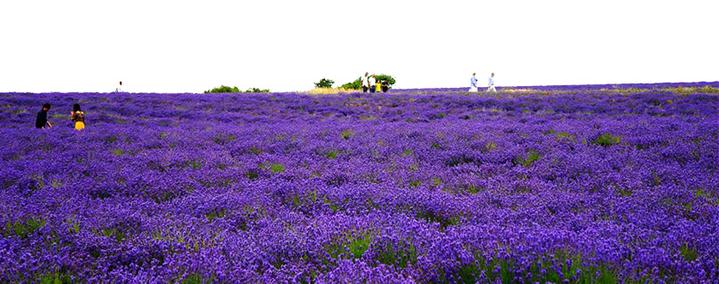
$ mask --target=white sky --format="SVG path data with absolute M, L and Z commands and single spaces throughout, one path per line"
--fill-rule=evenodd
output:
M 398 80 L 396 88 L 445 87 L 462 87 L 467 85 L 472 72 L 477 72 L 483 84 L 491 71 L 495 72 L 498 85 L 533 85 L 636 82 L 719 81 L 719 5 L 717 1 L 572 0 L 412 1 L 266 0 L 262 1 L 58 0 L 1 0 L 0 5 L 0 91 L 112 91 L 121 79 L 129 92 L 198 92 L 223 84 L 242 88 L 257 87 L 280 91 L 309 90 L 319 78 L 327 77 L 341 84 L 353 80 L 366 71 L 391 74 Z

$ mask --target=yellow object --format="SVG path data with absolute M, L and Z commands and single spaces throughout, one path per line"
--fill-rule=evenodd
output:
M 381 84 L 382 83 L 378 82 L 376 84 L 375 92 L 379 93 L 379 91 L 380 93 L 382 89 L 381 88 Z
M 83 122 L 77 121 L 79 122 L 75 122 L 75 126 L 74 129 L 77 130 L 82 130 L 86 127 L 85 126 L 84 122 Z

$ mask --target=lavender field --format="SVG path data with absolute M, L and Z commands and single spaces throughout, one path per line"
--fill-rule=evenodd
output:
M 543 87 L 488 94 L 471 94 L 455 89 L 401 90 L 377 95 L 223 94 L 0 94 L 0 282 L 66 283 L 237 283 L 241 282 L 320 283 L 546 283 L 717 283 L 719 272 L 719 83 L 710 84 L 597 86 Z M 68 117 L 72 104 L 80 102 L 86 112 L 87 129 L 74 132 Z M 57 126 L 51 129 L 33 129 L 35 115 L 45 101 L 53 104 L 49 117 Z

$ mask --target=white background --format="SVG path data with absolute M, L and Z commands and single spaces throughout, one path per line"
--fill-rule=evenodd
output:
M 0 5 L 0 91 L 112 91 L 121 79 L 132 92 L 199 92 L 221 84 L 289 91 L 312 89 L 312 83 L 324 77 L 343 83 L 353 80 L 366 71 L 395 75 L 398 88 L 457 87 L 467 86 L 471 72 L 477 72 L 483 84 L 491 71 L 496 73 L 498 85 L 532 85 L 600 83 L 718 81 L 719 76 L 719 10 L 716 1 L 615 1 L 501 0 L 491 1 L 392 1 L 286 0 L 240 1 L 66 0 L 1 0 Z

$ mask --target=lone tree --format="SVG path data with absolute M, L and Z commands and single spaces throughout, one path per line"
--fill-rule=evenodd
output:
M 323 78 L 318 82 L 314 83 L 316 88 L 331 88 L 334 83 L 334 81 L 329 79 Z

